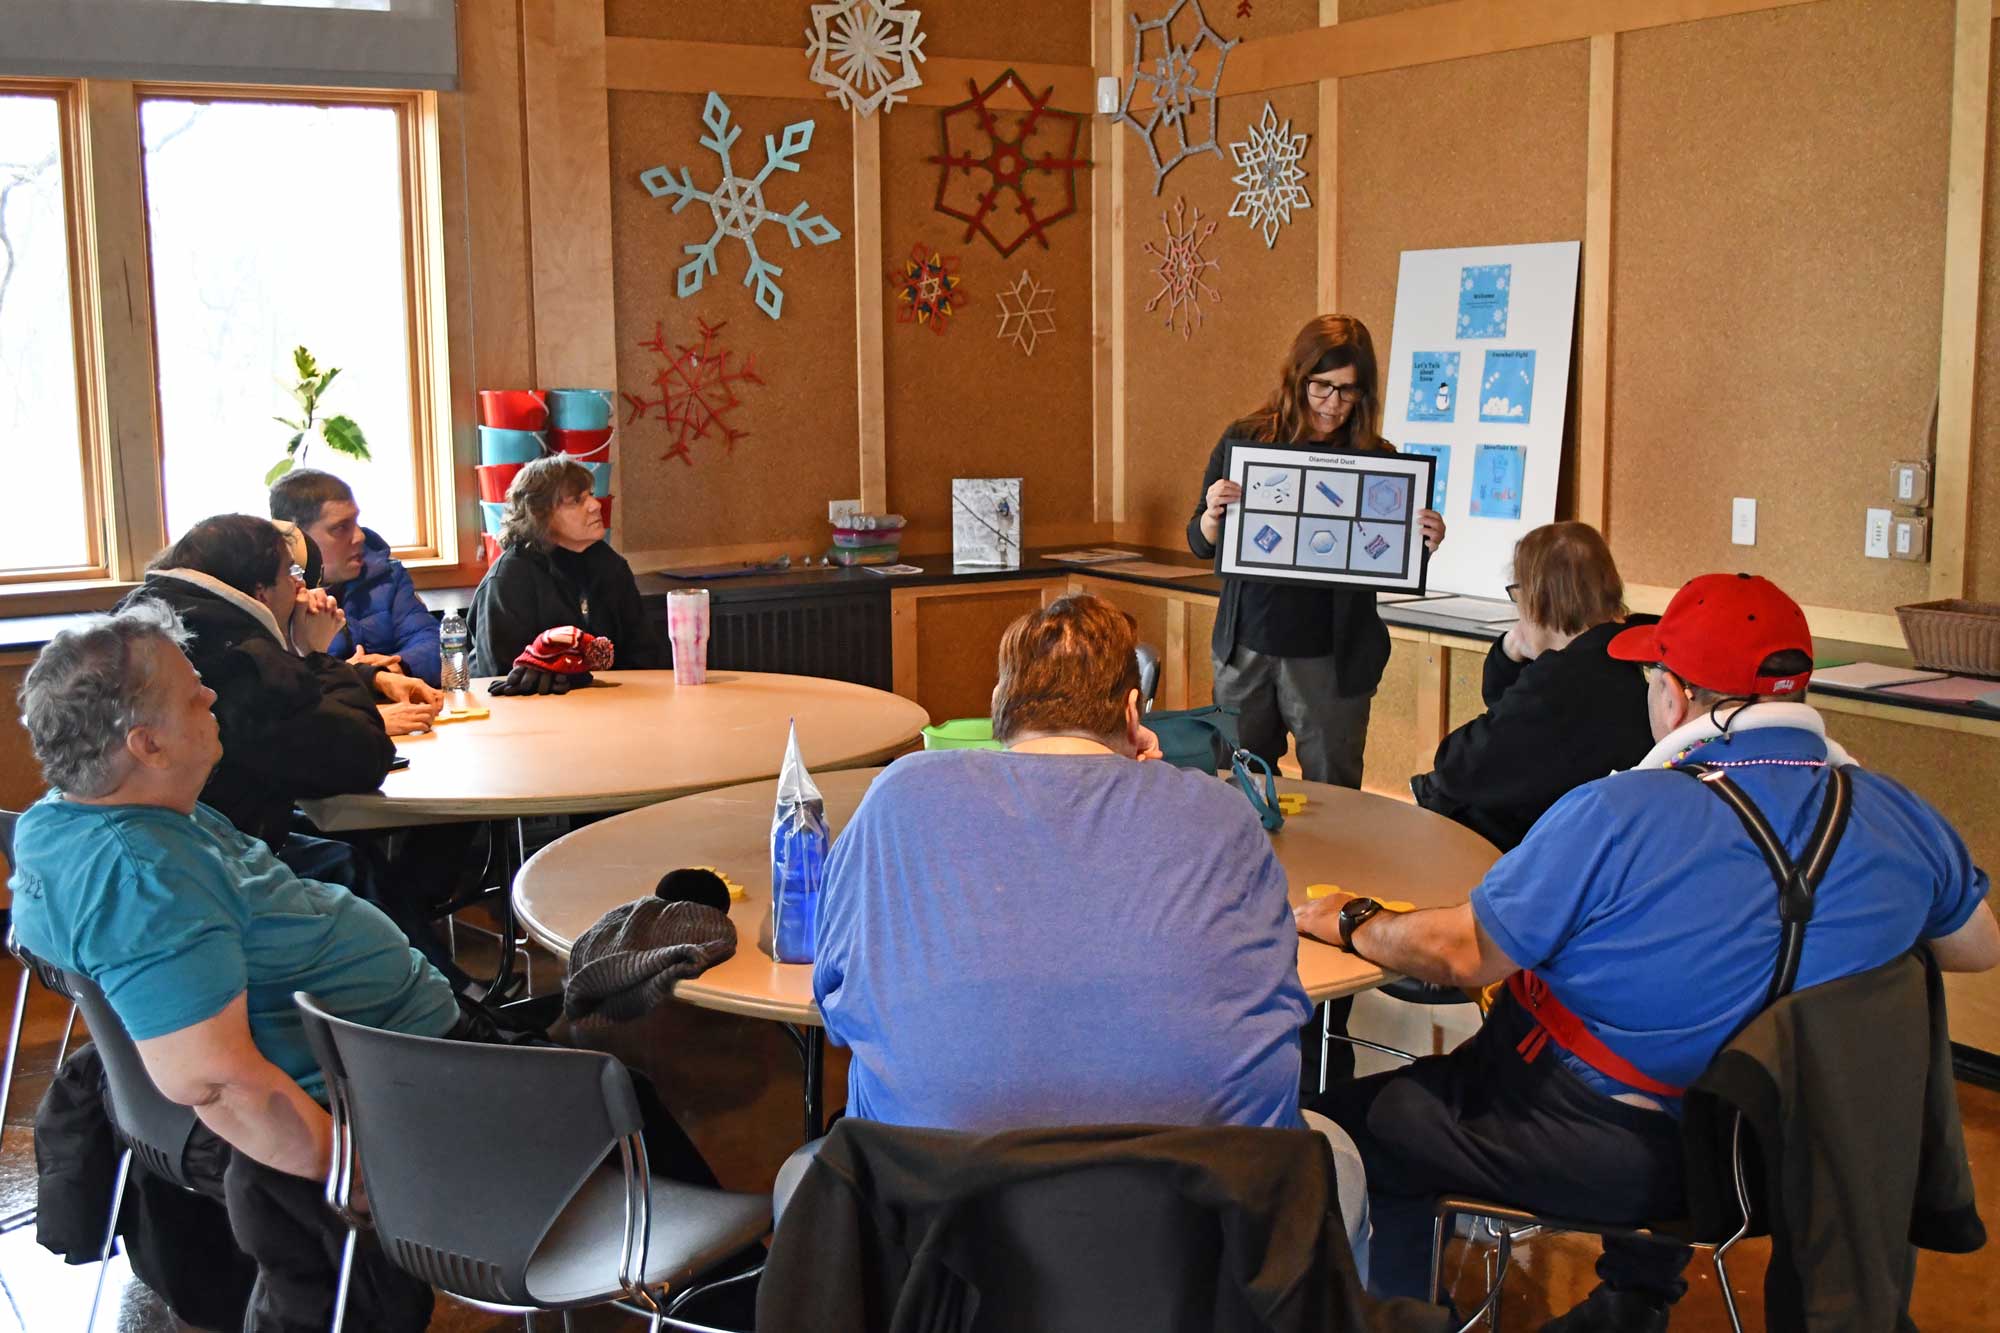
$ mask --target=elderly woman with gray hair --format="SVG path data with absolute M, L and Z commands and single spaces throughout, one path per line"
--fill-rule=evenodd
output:
M 645 613 L 629 563 L 610 547 L 589 469 L 566 457 L 549 457 L 523 467 L 509 488 L 500 539 L 503 550 L 475 591 L 468 617 L 471 640 L 472 675 L 513 675 L 493 688 L 496 693 L 561 693 L 569 679 L 516 661 L 544 631 L 569 626 L 612 640 L 616 653 L 611 665 L 620 669 L 654 669 L 670 665 L 660 635 Z

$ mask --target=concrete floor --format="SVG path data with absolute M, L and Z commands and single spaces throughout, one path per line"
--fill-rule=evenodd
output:
M 677 1007 L 600 1044 L 647 1069 L 728 1188 L 767 1189 L 779 1164 L 801 1138 L 798 1057 L 777 1028 L 767 1023 Z M 0 1236 L 0 1333 L 82 1330 L 97 1272 L 95 1264 L 70 1267 L 35 1244 L 31 1227 Z M 32 986 L 21 1061 L 0 1144 L 0 1216 L 32 1204 L 31 1117 L 46 1082 L 66 1006 Z M 1519 1255 L 1503 1296 L 1506 1326 L 1521 1333 L 1576 1302 L 1593 1286 L 1594 1244 L 1584 1238 L 1535 1239 Z M 1923 1254 L 1913 1317 L 1924 1330 L 1986 1330 L 2000 1327 L 2000 1268 L 1988 1255 L 1946 1256 Z M 1989 1224 L 2000 1228 L 2000 1093 L 1962 1085 L 1961 1095 L 1968 1142 Z M 107 1276 L 107 1300 L 91 1333 L 166 1333 L 185 1329 L 116 1257 Z M 1690 1272 L 1692 1290 L 1674 1313 L 1673 1328 L 1684 1333 L 1728 1328 L 1712 1268 L 1699 1256 Z M 1767 1244 L 1747 1241 L 1731 1269 L 1749 1327 L 1761 1327 L 1761 1287 Z M 432 1327 L 442 1333 L 484 1333 L 520 1325 L 441 1300 Z M 1462 1307 L 1476 1304 L 1483 1292 L 1479 1258 L 1456 1254 L 1447 1259 Z M 611 1312 L 577 1316 L 579 1331 L 641 1328 L 643 1322 Z M 840 1052 L 829 1052 L 828 1088 L 834 1102 L 841 1101 L 846 1069 Z M 10 962 L 0 970 L 0 1009 L 11 999 L 16 975 Z M 542 957 L 534 970 L 543 987 L 558 976 L 555 964 Z

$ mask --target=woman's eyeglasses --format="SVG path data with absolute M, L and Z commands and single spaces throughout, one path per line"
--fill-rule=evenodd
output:
M 1308 394 L 1313 398 L 1323 400 L 1337 395 L 1342 401 L 1352 403 L 1358 401 L 1362 393 L 1361 387 L 1356 383 L 1334 384 L 1316 380 L 1307 380 L 1306 385 Z

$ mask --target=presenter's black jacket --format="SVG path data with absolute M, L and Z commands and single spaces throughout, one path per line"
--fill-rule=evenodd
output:
M 1486 657 L 1482 686 L 1486 712 L 1451 732 L 1436 749 L 1433 771 L 1411 779 L 1418 804 L 1472 828 L 1504 851 L 1516 847 L 1539 817 L 1573 788 L 1639 763 L 1654 745 L 1648 720 L 1644 679 L 1637 665 L 1607 656 L 1608 641 L 1629 624 L 1653 622 L 1657 617 L 1635 616 L 1623 623 L 1611 622 L 1587 630 L 1569 645 L 1526 662 L 1513 662 L 1497 640 Z
M 756 1327 L 763 1333 L 965 1333 L 983 1329 L 1078 1328 L 1174 1329 L 1182 1333 L 1442 1333 L 1451 1326 L 1443 1308 L 1408 1299 L 1377 1301 L 1366 1292 L 1354 1268 L 1327 1143 L 1311 1129 L 1090 1126 L 983 1134 L 904 1128 L 847 1117 L 836 1125 L 785 1207 L 758 1291 Z
M 1333 657 L 1339 694 L 1344 697 L 1372 696 L 1379 683 L 1390 652 L 1389 636 L 1378 612 L 1373 588 L 1352 589 L 1269 583 L 1225 575 L 1210 647 L 1216 661 L 1226 663 L 1238 645 L 1269 655 L 1304 658 Z M 1225 436 L 1212 451 L 1186 534 L 1191 552 L 1198 557 L 1212 560 L 1217 548 L 1202 535 L 1200 524 L 1209 487 L 1225 475 L 1230 437 Z M 1389 449 L 1347 452 L 1387 454 Z
M 213 589 L 156 570 L 126 601 L 151 597 L 174 608 L 191 634 L 185 652 L 206 685 L 217 693 L 214 706 L 223 754 L 199 797 L 239 829 L 280 851 L 288 840 L 296 800 L 376 791 L 388 772 L 396 748 L 386 732 L 369 681 L 373 674 L 324 653 L 295 654 L 253 613 Z
M 473 676 L 506 675 L 517 657 L 541 632 L 571 625 L 613 640 L 615 669 L 653 669 L 672 665 L 658 631 L 644 611 L 636 581 L 627 561 L 602 539 L 580 553 L 557 547 L 545 552 L 525 544 L 505 549 L 476 588 L 468 614 Z

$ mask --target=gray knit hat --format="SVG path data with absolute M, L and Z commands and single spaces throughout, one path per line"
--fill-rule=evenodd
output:
M 566 966 L 563 986 L 564 1012 L 572 1021 L 589 1019 L 602 1022 L 625 1021 L 643 1016 L 667 998 L 675 981 L 693 977 L 733 955 L 737 942 L 736 928 L 726 914 L 709 905 L 687 901 L 665 901 L 651 896 L 610 909 L 575 941 Z

